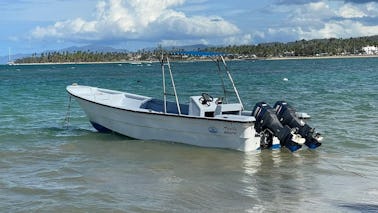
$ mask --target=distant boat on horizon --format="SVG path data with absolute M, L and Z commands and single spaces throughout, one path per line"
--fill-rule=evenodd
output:
M 11 48 L 8 48 L 8 60 L 7 64 L 10 65 L 15 65 L 14 61 L 12 60 L 11 59 Z

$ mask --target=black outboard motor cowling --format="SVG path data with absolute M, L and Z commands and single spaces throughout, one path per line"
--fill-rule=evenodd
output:
M 255 105 L 255 106 L 252 112 L 252 117 L 253 115 L 256 119 L 255 128 L 258 133 L 260 133 L 266 129 L 268 129 L 279 139 L 281 144 L 289 149 L 293 152 L 301 148 L 301 145 L 293 141 L 292 138 L 291 129 L 287 126 L 283 126 L 279 120 L 274 109 L 264 102 L 260 102 Z
M 284 101 L 277 101 L 274 106 L 277 116 L 279 120 L 283 125 L 287 125 L 291 128 L 297 128 L 298 130 L 298 134 L 300 134 L 306 140 L 305 143 L 309 148 L 314 149 L 320 146 L 322 144 L 318 141 L 317 137 L 318 135 L 319 134 L 314 132 L 314 128 L 312 128 L 302 120 L 297 117 L 294 109 L 288 104 Z

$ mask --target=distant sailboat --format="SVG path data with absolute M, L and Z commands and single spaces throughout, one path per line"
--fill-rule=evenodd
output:
M 8 48 L 8 60 L 7 64 L 10 65 L 15 65 L 14 61 L 11 60 L 11 50 L 12 49 Z

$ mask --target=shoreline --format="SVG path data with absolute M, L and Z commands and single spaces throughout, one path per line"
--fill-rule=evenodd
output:
M 378 55 L 347 55 L 343 56 L 300 56 L 278 57 L 262 57 L 242 59 L 228 59 L 231 61 L 238 61 L 259 60 L 266 60 L 270 61 L 287 60 L 307 60 L 330 59 L 340 59 L 363 58 L 378 58 Z M 159 63 L 159 61 L 138 61 L 131 60 L 127 61 L 114 61 L 92 62 L 57 62 L 35 63 L 16 63 L 8 66 L 29 65 L 79 65 L 84 64 L 82 65 L 89 64 L 124 64 L 139 65 L 144 64 Z M 183 61 L 185 62 L 208 61 L 208 59 L 199 59 L 197 60 L 177 60 L 181 62 Z M 6 65 L 8 64 L 4 64 L 2 65 Z
M 160 61 L 104 61 L 102 62 L 55 62 L 37 63 L 16 63 L 10 66 L 27 65 L 75 65 L 96 64 L 129 64 L 134 65 L 147 64 L 156 63 Z M 4 65 L 6 65 L 5 63 Z
M 347 55 L 343 56 L 298 56 L 280 57 L 268 57 L 262 60 L 306 60 L 325 59 L 341 59 L 360 58 L 378 58 L 378 55 Z

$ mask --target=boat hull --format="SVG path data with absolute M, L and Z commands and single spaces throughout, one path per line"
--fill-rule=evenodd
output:
M 255 135 L 254 122 L 249 122 L 231 121 L 212 118 L 199 117 L 183 115 L 167 114 L 156 112 L 147 112 L 120 108 L 99 103 L 92 101 L 71 93 L 69 92 L 77 101 L 86 114 L 90 121 L 97 130 L 110 130 L 126 136 L 138 139 L 156 141 L 166 141 L 175 142 L 205 147 L 222 148 L 232 149 L 242 151 L 252 151 L 260 149 L 260 137 Z

